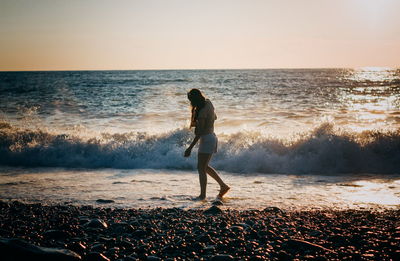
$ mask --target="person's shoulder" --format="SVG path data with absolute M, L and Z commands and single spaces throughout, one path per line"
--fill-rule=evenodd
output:
M 204 106 L 200 109 L 198 117 L 201 118 L 203 118 L 207 117 L 207 116 L 212 109 L 213 111 L 213 106 L 211 102 L 207 99 L 206 98 Z

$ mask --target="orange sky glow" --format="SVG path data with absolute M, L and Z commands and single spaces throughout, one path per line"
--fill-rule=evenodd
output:
M 83 1 L 73 0 L 1 0 L 0 5 L 0 71 L 27 70 L 107 70 L 130 69 L 208 69 L 271 68 L 310 68 L 378 66 L 400 67 L 400 19 L 398 15 L 400 0 L 248 0 L 206 0 L 198 1 L 176 0 L 117 1 L 87 0 Z

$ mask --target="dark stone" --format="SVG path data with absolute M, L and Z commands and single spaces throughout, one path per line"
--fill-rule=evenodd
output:
M 311 230 L 313 231 L 309 232 L 309 235 L 314 237 L 319 236 L 321 236 L 323 233 L 321 231 L 317 230 Z
M 126 240 L 120 240 L 122 241 L 118 241 L 117 244 L 118 245 L 125 248 L 133 248 L 134 244 Z
M 232 226 L 230 226 L 229 229 L 234 232 L 243 232 L 243 230 L 244 230 L 242 226 L 234 225 Z
M 112 223 L 110 227 L 113 232 L 118 234 L 127 233 L 133 233 L 135 230 L 133 226 L 125 222 L 122 222 L 118 223 Z
M 235 259 L 230 255 L 216 255 L 212 257 L 211 260 L 212 261 L 231 261 Z
M 72 261 L 81 260 L 81 257 L 76 253 L 72 251 L 67 249 L 53 248 L 42 247 L 31 244 L 19 239 L 8 239 L 0 238 L 0 251 L 2 260 L 40 260 L 49 261 L 53 260 L 64 261 Z
M 278 260 L 283 261 L 290 261 L 294 258 L 291 255 L 284 251 L 280 251 L 278 254 Z
M 223 205 L 223 202 L 219 200 L 215 200 L 217 201 L 213 201 L 212 204 L 212 205 L 216 206 L 220 206 Z
M 228 223 L 225 221 L 221 221 L 221 223 L 219 225 L 220 228 L 224 228 L 228 226 Z
M 148 256 L 146 260 L 149 261 L 160 261 L 161 259 L 161 258 L 154 256 Z
M 208 215 L 210 214 L 211 215 L 221 214 L 223 211 L 219 208 L 217 206 L 213 206 L 208 209 L 202 212 L 205 214 Z
M 97 252 L 90 252 L 84 259 L 84 261 L 109 261 L 111 260 L 102 254 Z
M 283 212 L 280 208 L 272 206 L 273 207 L 268 207 L 264 209 L 264 212 L 281 213 L 283 213 Z
M 97 199 L 96 202 L 102 204 L 114 203 L 116 201 L 112 200 L 102 199 Z
M 49 239 L 63 240 L 69 237 L 71 235 L 68 232 L 59 230 L 49 230 L 45 232 L 44 231 L 43 236 Z
M 84 225 L 87 227 L 94 228 L 99 228 L 103 229 L 108 227 L 107 223 L 100 219 L 92 219 Z
M 300 249 L 314 251 L 321 251 L 333 252 L 333 251 L 322 246 L 317 244 L 312 243 L 307 241 L 294 239 L 290 239 L 288 240 L 287 240 L 283 243 L 286 247 L 294 249 Z
M 99 244 L 95 244 L 91 247 L 91 251 L 94 252 L 102 252 L 106 250 L 107 248 L 104 244 L 98 243 Z
M 136 261 L 137 259 L 137 258 L 130 256 L 126 256 L 128 257 L 123 258 L 123 261 Z
M 75 242 L 70 244 L 69 244 L 67 248 L 71 250 L 80 254 L 83 254 L 86 249 L 86 246 L 80 242 Z

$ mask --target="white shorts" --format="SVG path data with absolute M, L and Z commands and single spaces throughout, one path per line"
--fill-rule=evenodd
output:
M 198 153 L 205 153 L 210 154 L 215 153 L 217 152 L 217 148 L 218 140 L 215 134 L 216 133 L 211 133 L 209 134 L 208 134 L 200 136 L 200 139 Z

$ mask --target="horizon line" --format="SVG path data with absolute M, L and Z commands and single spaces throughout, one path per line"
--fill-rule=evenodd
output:
M 196 68 L 191 68 L 179 69 L 175 68 L 171 69 L 160 68 L 150 69 L 52 69 L 48 70 L 44 69 L 22 70 L 0 70 L 0 72 L 77 72 L 82 71 L 80 72 L 95 71 L 195 71 L 226 70 L 284 70 L 282 69 L 291 70 L 317 69 L 349 69 L 372 68 L 377 68 L 396 69 L 400 69 L 400 66 L 393 67 L 389 66 L 358 66 L 354 67 L 279 67 L 257 68 Z

